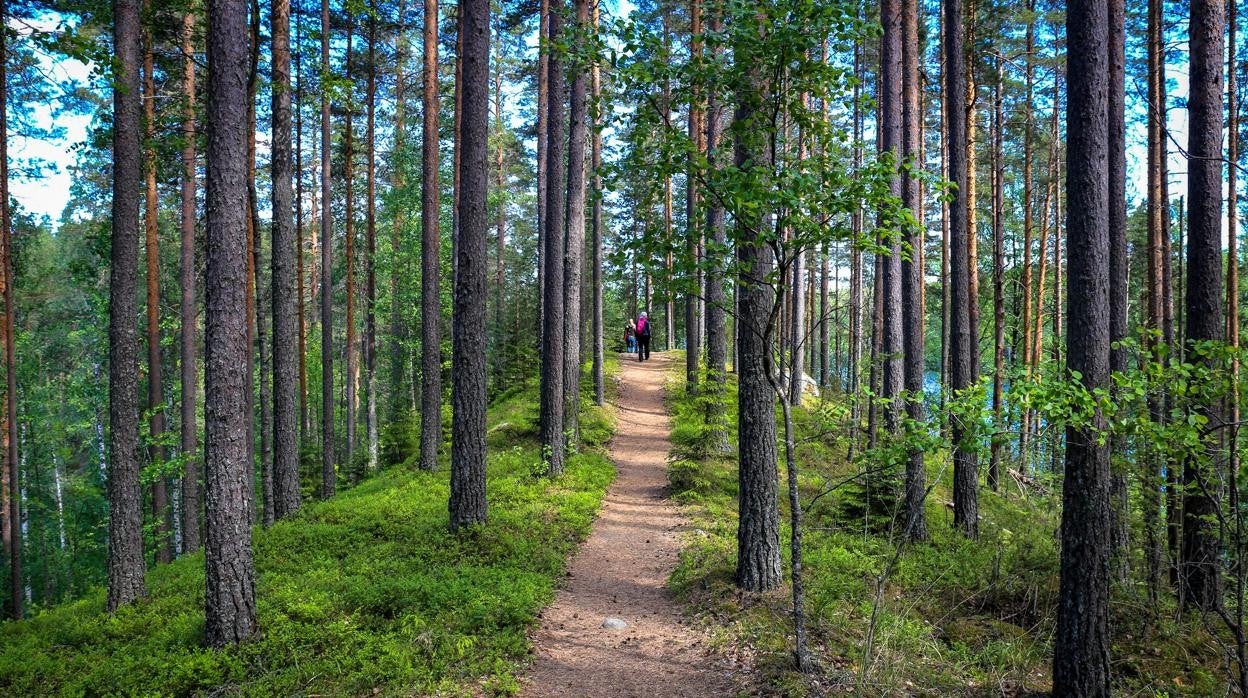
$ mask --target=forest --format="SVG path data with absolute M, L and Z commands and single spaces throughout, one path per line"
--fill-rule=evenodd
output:
M 1248 696 L 1248 482 L 1240 482 L 1248 355 L 1240 341 L 1245 232 L 1247 14 L 1234 0 L 307 0 L 0 0 L 0 578 L 0 695 L 875 696 Z

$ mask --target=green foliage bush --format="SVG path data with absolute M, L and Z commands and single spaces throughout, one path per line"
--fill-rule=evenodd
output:
M 529 654 L 526 632 L 552 596 L 568 555 L 589 529 L 615 471 L 596 447 L 608 440 L 612 429 L 608 413 L 592 408 L 583 419 L 584 446 L 557 482 L 531 476 L 539 451 L 531 439 L 490 451 L 489 469 L 490 522 L 462 536 L 448 533 L 448 479 L 446 473 L 419 473 L 408 467 L 389 469 L 328 501 L 308 504 L 296 516 L 255 534 L 261 638 L 225 652 L 203 649 L 203 554 L 192 554 L 148 573 L 149 597 L 112 615 L 105 613 L 103 589 L 77 601 L 43 610 L 32 618 L 0 627 L 0 694 L 9 695 L 410 695 L 472 695 L 483 687 L 492 694 L 515 693 L 514 669 Z M 536 397 L 530 389 L 497 406 L 491 421 L 525 411 Z

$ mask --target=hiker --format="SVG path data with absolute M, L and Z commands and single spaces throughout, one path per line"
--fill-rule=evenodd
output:
M 651 329 L 647 314 L 644 310 L 637 319 L 636 326 L 637 352 L 639 361 L 644 361 L 650 358 L 650 351 Z
M 636 329 L 634 321 L 630 317 L 625 329 L 625 335 L 626 353 L 634 353 L 636 350 Z

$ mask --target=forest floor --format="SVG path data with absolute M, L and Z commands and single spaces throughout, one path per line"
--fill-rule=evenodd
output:
M 708 650 L 706 635 L 689 623 L 678 600 L 667 589 L 668 578 L 677 565 L 688 520 L 669 496 L 667 461 L 671 445 L 671 425 L 664 403 L 663 389 L 674 355 L 656 353 L 650 362 L 640 363 L 631 356 L 622 357 L 615 435 L 609 446 L 609 456 L 617 468 L 617 475 L 590 534 L 573 560 L 553 603 L 543 611 L 534 639 L 536 659 L 522 682 L 522 696 L 539 697 L 577 696 L 671 698 L 737 694 L 747 673 Z M 623 621 L 625 627 L 609 628 L 606 620 Z

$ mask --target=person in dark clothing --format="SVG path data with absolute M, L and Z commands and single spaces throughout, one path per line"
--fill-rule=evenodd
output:
M 636 330 L 634 322 L 630 319 L 625 329 L 625 348 L 627 353 L 634 353 L 636 350 Z
M 650 358 L 651 327 L 649 322 L 647 313 L 643 311 L 640 315 L 636 324 L 637 352 L 639 361 L 644 361 Z

